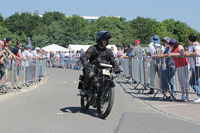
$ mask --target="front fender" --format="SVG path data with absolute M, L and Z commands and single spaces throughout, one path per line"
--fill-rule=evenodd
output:
M 113 80 L 109 80 L 108 82 L 109 82 L 110 87 L 115 87 L 115 84 Z

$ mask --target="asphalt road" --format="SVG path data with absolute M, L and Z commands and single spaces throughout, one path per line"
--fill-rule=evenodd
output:
M 0 133 L 81 133 L 113 133 L 111 132 L 120 133 L 170 133 L 174 132 L 179 133 L 199 133 L 200 129 L 200 125 L 171 116 L 165 114 L 150 107 L 142 101 L 127 93 L 117 84 L 115 90 L 115 99 L 113 108 L 109 116 L 104 120 L 98 118 L 95 109 L 91 107 L 88 111 L 84 112 L 80 111 L 80 97 L 76 95 L 79 93 L 77 88 L 78 82 L 78 78 L 81 71 L 77 71 L 65 69 L 52 68 L 47 70 L 48 71 L 49 79 L 46 83 L 36 88 L 26 92 L 16 94 L 4 99 L 0 99 Z

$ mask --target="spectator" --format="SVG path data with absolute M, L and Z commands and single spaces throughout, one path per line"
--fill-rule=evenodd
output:
M 68 62 L 69 64 L 68 60 L 69 52 L 67 50 L 64 54 L 65 57 L 64 61 L 65 59 L 65 65 L 64 65 L 66 69 L 68 66 Z
M 124 51 L 123 55 L 121 56 L 124 58 L 129 58 L 127 57 L 131 56 L 131 54 L 130 45 L 123 45 Z
M 79 70 L 80 68 L 80 63 L 81 65 L 80 60 L 80 52 L 78 51 L 76 51 L 75 58 L 75 64 L 74 68 L 75 70 Z
M 143 55 L 143 50 L 140 45 L 140 41 L 139 40 L 135 40 L 135 45 L 132 49 L 131 55 L 134 57 L 142 57 Z
M 4 41 L 0 40 L 0 86 L 1 88 L 3 84 L 4 85 L 8 78 L 8 77 L 6 74 L 7 69 L 6 71 L 5 67 L 4 63 L 7 62 L 8 58 L 6 52 L 7 54 L 7 49 L 9 48 L 5 47 L 4 46 Z M 0 89 L 0 93 L 5 93 L 7 92 L 2 89 Z
M 153 35 L 155 36 L 151 37 L 151 41 L 152 41 L 149 45 L 149 47 L 147 51 L 147 56 L 149 56 L 153 58 L 157 56 L 154 56 L 162 53 L 163 53 L 164 49 L 164 48 L 160 43 L 160 39 L 158 35 Z M 159 70 L 158 65 L 158 60 L 152 60 L 150 67 L 150 74 L 149 74 L 151 78 L 150 79 L 150 85 L 153 87 L 155 87 L 155 75 L 157 71 L 157 73 L 159 72 L 158 68 Z M 154 89 L 152 88 L 150 88 L 150 91 L 146 94 L 154 94 Z
M 142 57 L 143 55 L 143 50 L 140 46 L 140 41 L 139 40 L 135 40 L 135 46 L 133 47 L 132 48 L 131 56 L 134 57 Z M 134 81 L 133 84 L 136 84 L 138 82 Z M 139 70 L 142 66 L 138 66 L 139 68 Z M 130 72 L 131 74 L 131 70 L 130 68 Z M 139 64 L 141 65 L 141 63 Z M 131 62 L 130 63 L 131 65 Z
M 56 67 L 60 67 L 60 57 L 59 52 L 56 52 L 55 56 L 56 62 Z
M 49 67 L 53 67 L 54 66 L 54 62 L 55 54 L 52 52 L 50 52 L 50 54 L 51 66 Z
M 192 75 L 191 75 L 189 83 L 194 90 L 197 94 L 198 98 L 192 101 L 195 103 L 200 103 L 200 76 L 198 70 L 199 72 L 200 61 L 200 57 L 189 57 L 190 69 L 192 73 Z M 188 39 L 189 46 L 188 47 L 188 52 L 186 52 L 186 56 L 195 56 L 200 55 L 200 46 L 198 42 L 197 43 L 197 38 L 194 34 L 190 34 L 187 39 Z M 196 73 L 195 74 L 195 69 L 198 72 Z
M 111 48 L 110 48 L 113 53 L 113 54 L 115 58 L 116 53 L 115 55 L 114 47 L 112 45 Z
M 16 77 L 16 82 L 20 81 L 19 80 L 19 74 L 21 69 L 21 65 L 19 64 L 21 64 L 20 60 L 24 60 L 25 62 L 25 58 L 23 57 L 21 52 L 22 44 L 20 41 L 17 41 L 16 46 L 12 49 L 12 53 L 16 56 L 18 57 L 16 58 L 20 59 L 16 61 L 17 70 Z M 21 87 L 17 86 L 17 88 L 21 89 Z
M 51 65 L 50 60 L 50 52 L 47 52 L 46 54 L 47 62 L 46 66 L 50 68 Z
M 5 41 L 0 41 L 1 50 L 0 54 L 1 58 L 0 65 L 1 63 L 0 67 L 1 65 L 1 81 L 0 85 L 4 85 L 5 83 L 8 79 L 8 75 L 9 63 L 9 59 L 10 59 L 14 58 L 14 60 L 16 56 L 8 49 L 10 47 L 11 41 L 11 40 L 7 38 L 7 40 Z
M 22 53 L 22 55 L 25 59 L 27 61 L 23 63 L 26 63 L 24 64 L 26 68 L 26 72 L 24 73 L 26 73 L 26 77 L 25 82 L 29 81 L 30 79 L 31 81 L 32 74 L 31 76 L 32 72 L 30 69 L 30 65 L 31 59 L 35 59 L 37 58 L 33 56 L 30 51 L 31 49 L 31 47 L 28 43 L 25 48 L 27 49 L 23 51 L 25 52 Z
M 62 68 L 64 68 L 64 61 L 65 57 L 64 53 L 60 51 L 59 54 L 60 52 L 60 63 Z
M 174 39 L 171 39 L 169 43 L 169 45 L 170 45 L 172 49 L 171 53 L 168 53 L 168 57 L 173 57 L 173 59 L 175 63 L 175 65 L 177 72 L 179 84 L 182 92 L 182 100 L 187 101 L 189 100 L 188 89 L 189 89 L 188 76 L 189 78 L 188 66 L 188 62 L 186 57 L 181 57 L 179 56 L 183 56 L 185 55 L 185 51 L 183 46 Z M 178 57 L 180 58 L 177 58 Z
M 158 54 L 163 53 L 164 49 L 164 48 L 160 43 L 160 39 L 158 35 L 154 35 L 156 36 L 151 37 L 151 41 L 152 41 L 149 45 L 149 47 L 147 51 L 147 54 L 152 57 L 153 55 L 157 55 Z
M 83 56 L 84 52 L 84 50 L 82 48 L 79 52 L 80 54 L 80 58 Z
M 32 50 L 31 54 L 34 56 L 32 57 L 36 57 L 38 59 L 43 60 L 44 59 L 41 54 L 41 52 L 43 52 L 43 50 L 38 47 L 37 46 L 33 52 Z M 44 53 L 42 53 L 42 54 L 43 54 Z
M 116 56 L 118 58 L 122 57 L 123 53 L 124 52 L 120 49 L 122 48 L 118 48 L 118 50 Z
M 131 55 L 131 50 L 130 45 L 126 46 L 128 47 L 127 54 L 128 57 L 132 56 Z
M 70 58 L 72 58 L 70 60 L 71 68 L 74 69 L 75 63 L 75 54 L 73 49 L 70 54 Z
M 4 45 L 6 47 L 11 47 L 9 46 L 13 43 L 12 42 L 10 38 L 5 38 Z M 7 51 L 8 52 L 10 56 L 9 55 L 10 59 L 13 58 L 11 59 L 16 59 L 18 57 L 12 53 L 8 48 Z
M 163 67 L 161 67 L 162 71 L 161 69 L 161 80 L 162 88 L 164 96 L 164 97 L 169 98 L 171 97 L 166 97 L 167 92 L 165 91 L 168 90 L 169 90 L 169 84 L 170 86 L 170 87 L 173 92 L 172 91 L 172 95 L 175 99 L 177 97 L 176 88 L 175 74 L 176 70 L 175 68 L 175 64 L 172 58 L 165 58 L 165 61 L 166 69 L 163 70 Z M 166 57 L 168 53 L 170 53 L 172 50 L 169 44 L 168 46 L 169 41 L 170 43 L 170 39 L 169 37 L 165 37 L 162 41 L 163 41 L 164 45 L 166 48 L 164 52 L 160 57 L 163 56 L 161 57 Z
M 23 45 L 20 41 L 17 41 L 16 46 L 12 49 L 12 53 L 16 56 L 21 60 L 25 60 L 26 59 L 22 56 L 21 49 Z

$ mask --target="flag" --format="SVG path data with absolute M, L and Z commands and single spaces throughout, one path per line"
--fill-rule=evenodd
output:
M 31 40 L 29 36 L 28 39 L 28 44 L 31 48 L 31 52 L 32 51 Z

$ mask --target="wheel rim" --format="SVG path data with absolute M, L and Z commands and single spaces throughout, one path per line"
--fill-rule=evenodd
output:
M 81 96 L 81 107 L 83 111 L 84 109 L 84 111 L 88 109 L 89 107 L 88 99 L 88 95 L 84 95 L 86 96 Z
M 106 88 L 106 91 L 101 98 L 100 101 L 101 108 L 100 109 L 100 113 L 103 114 L 105 113 L 109 105 L 110 101 L 110 89 L 108 88 Z M 108 86 L 107 85 L 107 87 L 108 87 Z
M 88 102 L 88 96 L 86 95 L 84 96 L 82 96 L 83 105 L 86 106 Z

